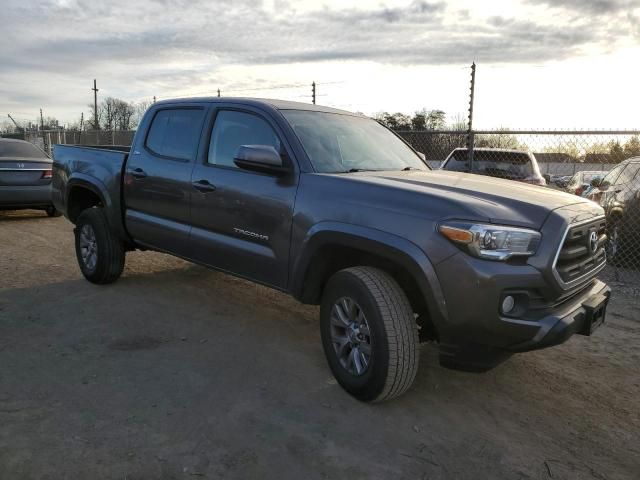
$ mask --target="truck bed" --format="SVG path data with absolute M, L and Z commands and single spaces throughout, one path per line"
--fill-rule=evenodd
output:
M 55 145 L 53 149 L 53 165 L 52 200 L 57 209 L 74 222 L 74 212 L 68 211 L 67 206 L 69 197 L 73 190 L 74 186 L 82 186 L 90 189 L 99 197 L 111 224 L 121 235 L 125 236 L 122 213 L 121 193 L 122 183 L 122 173 L 129 154 L 129 147 L 117 146 L 107 146 Z

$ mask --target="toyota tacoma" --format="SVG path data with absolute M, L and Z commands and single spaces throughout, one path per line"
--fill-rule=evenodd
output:
M 604 321 L 610 290 L 596 275 L 605 267 L 605 218 L 601 207 L 585 199 L 538 186 L 472 174 L 429 169 L 422 155 L 391 131 L 370 118 L 335 109 L 282 101 L 235 98 L 200 98 L 157 102 L 145 113 L 130 147 L 54 146 L 53 203 L 75 226 L 75 246 L 80 269 L 88 281 L 101 285 L 115 281 L 123 271 L 126 252 L 138 249 L 164 252 L 286 292 L 305 304 L 320 305 L 320 331 L 327 362 L 341 387 L 362 401 L 384 401 L 402 394 L 412 385 L 418 369 L 420 341 L 437 341 L 441 366 L 475 372 L 491 369 L 515 353 L 559 345 L 574 334 L 589 335 Z

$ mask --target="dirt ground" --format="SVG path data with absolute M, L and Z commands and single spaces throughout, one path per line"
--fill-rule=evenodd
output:
M 352 399 L 336 385 L 325 362 L 320 343 L 316 309 L 303 307 L 284 295 L 156 253 L 129 253 L 124 276 L 113 285 L 98 287 L 85 282 L 76 266 L 71 225 L 63 218 L 51 219 L 36 212 L 0 214 L 0 479 L 187 479 L 191 478 L 394 479 L 640 479 L 640 305 L 635 288 L 616 284 L 607 322 L 592 338 L 576 337 L 560 347 L 516 356 L 490 373 L 478 375 L 440 369 L 434 345 L 422 346 L 420 371 L 414 387 L 402 397 L 387 404 L 367 405 Z

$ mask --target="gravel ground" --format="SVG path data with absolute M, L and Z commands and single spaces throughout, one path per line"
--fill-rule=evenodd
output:
M 36 212 L 0 213 L 0 479 L 19 479 L 351 478 L 412 479 L 640 479 L 640 307 L 632 287 L 617 285 L 607 322 L 592 338 L 576 337 L 560 347 L 516 356 L 490 373 L 476 375 L 440 369 L 434 345 L 421 347 L 421 369 L 414 387 L 402 398 L 375 406 L 355 402 L 336 385 L 325 363 L 320 343 L 316 309 L 304 307 L 282 294 L 157 253 L 129 253 L 124 276 L 113 285 L 100 287 L 85 282 L 76 266 L 71 226 L 64 218 L 50 219 Z

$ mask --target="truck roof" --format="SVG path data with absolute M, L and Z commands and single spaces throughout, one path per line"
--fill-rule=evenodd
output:
M 297 110 L 316 111 L 321 112 L 355 116 L 363 116 L 358 114 L 344 110 L 312 104 L 284 100 L 259 98 L 239 97 L 191 97 L 187 98 L 180 98 L 163 100 L 155 103 L 158 104 L 165 104 L 188 103 L 198 102 L 217 103 L 230 103 L 243 104 L 248 106 L 261 107 L 265 107 L 277 110 Z

